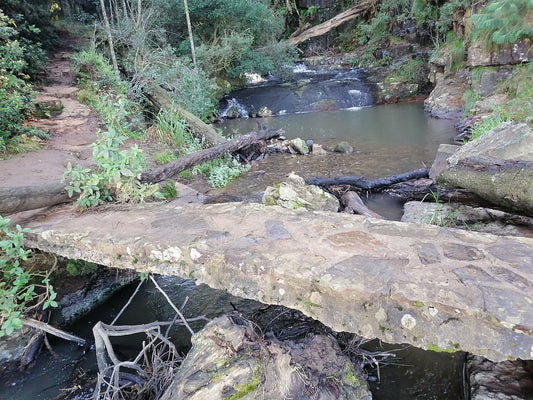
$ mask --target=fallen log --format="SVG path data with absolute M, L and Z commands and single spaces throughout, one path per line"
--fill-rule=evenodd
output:
M 306 183 L 310 185 L 322 186 L 323 187 L 341 185 L 348 185 L 363 190 L 374 190 L 389 186 L 396 183 L 407 181 L 413 179 L 427 178 L 429 173 L 429 169 L 419 169 L 417 170 L 390 176 L 375 180 L 369 180 L 363 177 L 347 176 L 328 178 L 312 178 L 306 179 Z
M 455 163 L 447 167 L 438 177 L 437 182 L 448 188 L 462 188 L 474 193 L 493 205 L 512 212 L 533 217 L 533 161 L 498 159 L 487 156 L 473 156 L 460 159 Z
M 191 126 L 196 137 L 203 139 L 211 146 L 221 144 L 228 141 L 218 133 L 215 128 L 205 123 L 199 118 L 173 102 L 169 95 L 169 92 L 160 86 L 153 86 L 149 89 L 151 93 L 145 93 L 145 96 L 158 111 L 162 109 L 177 113 L 182 118 Z
M 267 128 L 258 120 L 259 131 L 237 136 L 233 139 L 222 144 L 190 154 L 172 161 L 164 165 L 142 173 L 140 180 L 143 183 L 157 183 L 165 180 L 200 163 L 214 159 L 226 154 L 233 153 L 250 145 L 261 140 L 271 139 L 281 134 L 282 130 L 275 131 Z
M 336 15 L 332 18 L 320 24 L 310 28 L 293 36 L 288 39 L 288 43 L 292 45 L 296 45 L 310 38 L 320 36 L 328 32 L 338 26 L 365 13 L 367 11 L 375 4 L 375 0 L 366 0 L 351 7 L 343 12 Z
M 54 182 L 45 184 L 33 186 L 11 187 L 0 187 L 0 215 L 5 215 L 13 213 L 47 207 L 63 203 L 71 202 L 76 197 L 70 198 L 65 190 L 65 182 Z
M 369 209 L 363 202 L 357 193 L 353 191 L 348 191 L 341 196 L 341 202 L 344 207 L 344 212 L 351 213 L 355 213 L 366 216 L 375 218 L 384 219 L 384 217 L 377 213 Z

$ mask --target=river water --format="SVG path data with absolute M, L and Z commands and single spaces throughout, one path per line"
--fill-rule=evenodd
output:
M 327 150 L 332 150 L 340 142 L 348 142 L 354 149 L 353 153 L 337 153 L 329 151 L 324 155 L 314 155 L 300 156 L 284 154 L 272 154 L 252 167 L 250 171 L 233 182 L 221 191 L 245 199 L 259 201 L 267 185 L 274 185 L 284 180 L 291 170 L 304 178 L 341 176 L 348 175 L 362 176 L 372 179 L 405 172 L 424 167 L 430 167 L 435 157 L 439 144 L 450 143 L 456 132 L 452 121 L 432 118 L 424 112 L 422 103 L 402 103 L 390 105 L 358 107 L 354 109 L 311 113 L 301 113 L 262 118 L 261 122 L 272 129 L 283 129 L 287 138 L 291 139 L 299 137 L 305 140 L 313 140 L 314 144 L 320 144 Z M 390 219 L 399 219 L 402 213 L 401 204 L 386 195 L 376 195 L 369 199 L 367 205 L 375 211 Z M 227 133 L 237 132 L 244 133 L 257 129 L 257 119 L 244 119 L 228 120 L 218 125 Z

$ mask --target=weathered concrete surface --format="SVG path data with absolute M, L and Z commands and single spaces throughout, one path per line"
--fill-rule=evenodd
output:
M 358 216 L 326 212 L 298 212 L 274 206 L 234 203 L 207 205 L 178 205 L 157 203 L 140 206 L 121 206 L 75 215 L 68 207 L 27 225 L 32 231 L 25 240 L 28 246 L 72 258 L 79 258 L 113 267 L 193 278 L 214 288 L 224 289 L 235 295 L 294 308 L 318 319 L 335 330 L 353 332 L 366 337 L 378 337 L 393 344 L 403 342 L 430 349 L 464 350 L 498 361 L 513 358 L 532 359 L 533 353 L 533 239 L 496 236 L 425 225 L 385 221 Z

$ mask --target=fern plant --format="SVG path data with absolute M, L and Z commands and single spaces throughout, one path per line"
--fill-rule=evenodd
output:
M 533 15 L 533 1 L 529 0 L 492 0 L 487 5 L 482 12 L 473 16 L 474 28 L 473 34 L 474 38 L 482 40 L 487 46 L 511 44 L 522 38 L 533 38 L 533 27 L 530 22 Z

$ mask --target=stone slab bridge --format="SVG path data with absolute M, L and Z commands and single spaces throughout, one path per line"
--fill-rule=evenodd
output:
M 274 206 L 268 207 L 258 204 L 227 203 L 214 205 L 159 203 L 154 204 L 117 206 L 79 214 L 66 207 L 26 224 L 32 231 L 26 238 L 27 246 L 74 259 L 82 259 L 111 267 L 133 269 L 143 272 L 192 278 L 213 288 L 225 290 L 234 295 L 297 309 L 338 331 L 352 332 L 368 338 L 378 337 L 389 343 L 409 343 L 418 347 L 440 351 L 467 351 L 498 361 L 510 358 L 533 359 L 533 238 L 505 237 L 433 226 L 386 221 L 341 213 L 294 211 Z

